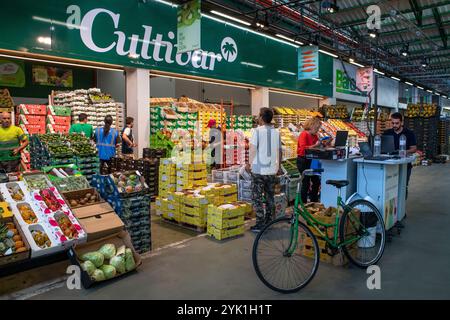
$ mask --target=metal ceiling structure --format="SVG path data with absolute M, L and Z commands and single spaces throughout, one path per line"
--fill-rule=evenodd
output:
M 257 29 L 261 32 L 273 35 L 280 34 L 293 40 L 308 44 L 318 44 L 322 49 L 333 53 L 345 60 L 351 58 L 364 65 L 371 65 L 387 74 L 446 95 L 450 96 L 450 42 L 448 38 L 450 30 L 450 0 L 444 0 L 320 0 L 202 0 L 202 11 L 206 13 L 214 10 L 245 21 L 252 24 L 251 28 Z M 375 4 L 380 10 L 380 28 L 372 31 L 368 27 L 368 21 L 374 23 L 373 12 L 366 10 Z

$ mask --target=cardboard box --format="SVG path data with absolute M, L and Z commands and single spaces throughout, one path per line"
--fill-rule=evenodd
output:
M 22 104 L 20 105 L 19 106 L 19 112 L 20 114 L 31 115 L 44 115 L 44 117 L 47 113 L 47 109 L 46 105 L 28 105 Z
M 238 197 L 237 193 L 232 193 L 234 194 L 224 195 L 223 198 L 223 203 L 231 203 L 236 202 L 238 201 Z
M 71 125 L 71 117 L 69 116 L 64 116 L 48 115 L 47 118 L 47 123 L 54 125 L 69 126 Z
M 15 217 L 11 216 L 9 217 L 5 217 L 0 219 L 0 222 L 5 224 L 8 223 L 14 223 L 15 227 L 20 235 L 24 244 L 24 246 L 27 250 L 23 252 L 17 253 L 13 253 L 9 255 L 5 256 L 0 256 L 0 266 L 4 266 L 13 263 L 29 259 L 31 254 L 31 250 L 30 245 L 21 228 Z
M 47 131 L 50 133 L 68 133 L 70 129 L 70 125 L 66 125 L 48 124 L 47 127 Z
M 181 213 L 193 216 L 200 217 L 206 217 L 208 213 L 208 205 L 195 206 L 183 205 L 181 208 Z
M 244 225 L 228 229 L 218 229 L 212 226 L 208 226 L 207 233 L 210 236 L 218 240 L 222 240 L 240 235 L 244 234 L 245 229 L 244 229 Z
M 244 207 L 239 205 L 240 204 L 223 204 L 219 206 L 211 205 L 208 206 L 208 215 L 213 215 L 218 216 L 224 218 L 231 218 L 243 215 L 245 214 L 244 209 Z
M 191 225 L 199 227 L 206 227 L 207 220 L 206 218 L 206 214 L 202 217 L 203 216 L 198 216 L 190 215 L 182 213 L 181 216 L 181 222 Z
M 89 242 L 107 236 L 121 232 L 124 228 L 124 224 L 114 211 L 114 210 L 107 202 L 97 204 L 78 208 L 73 210 L 74 215 L 76 216 L 83 228 L 87 234 L 87 239 Z
M 202 195 L 191 195 L 189 194 L 182 198 L 184 204 L 192 206 L 199 206 L 206 205 L 209 203 L 207 197 Z
M 89 206 L 100 203 L 104 202 L 104 201 L 100 196 L 95 188 L 88 188 L 90 189 L 86 189 L 68 192 L 61 193 L 69 207 L 73 209 L 85 206 Z M 71 205 L 71 200 L 75 200 L 79 201 L 80 197 L 84 197 L 88 193 L 92 195 L 90 196 L 95 196 L 96 198 L 95 202 L 90 202 L 83 204 L 79 203 L 76 207 Z
M 34 115 L 25 115 L 21 114 L 20 116 L 19 114 L 19 122 L 20 124 L 29 125 L 45 125 L 46 123 L 46 116 Z
M 31 124 L 27 125 L 21 124 L 20 127 L 24 132 L 24 133 L 28 135 L 39 134 L 44 134 L 46 133 L 46 129 L 45 124 L 41 125 L 42 124 L 37 125 L 33 125 Z
M 83 245 L 74 246 L 69 250 L 68 255 L 72 263 L 79 266 L 81 270 L 81 281 L 84 287 L 88 288 L 97 283 L 91 279 L 87 272 L 83 271 L 81 267 L 82 262 L 79 257 L 88 252 L 96 251 L 104 244 L 110 243 L 115 245 L 117 248 L 123 245 L 132 250 L 135 263 L 137 268 L 142 264 L 142 260 L 133 247 L 132 242 L 130 236 L 126 231 L 123 231 L 118 234 L 111 236 L 105 237 Z M 125 275 L 126 273 L 122 274 L 118 274 L 115 278 Z
M 207 222 L 208 226 L 212 226 L 218 229 L 226 229 L 236 227 L 243 225 L 244 225 L 244 215 L 229 218 L 225 218 L 221 216 L 212 214 L 208 214 Z

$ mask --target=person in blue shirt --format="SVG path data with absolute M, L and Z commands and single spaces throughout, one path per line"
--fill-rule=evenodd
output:
M 114 119 L 110 116 L 106 116 L 104 120 L 104 127 L 100 127 L 95 130 L 94 139 L 96 143 L 99 157 L 103 174 L 108 174 L 111 167 L 110 163 L 112 158 L 116 155 L 116 149 L 120 143 L 120 139 L 119 134 L 117 130 L 111 127 Z

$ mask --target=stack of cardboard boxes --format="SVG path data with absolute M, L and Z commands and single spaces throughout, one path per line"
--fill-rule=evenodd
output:
M 46 134 L 46 121 L 47 107 L 44 105 L 30 105 L 20 104 L 19 107 L 19 116 L 18 122 L 20 127 L 21 127 L 25 134 L 29 135 L 34 134 Z
M 176 164 L 176 190 L 179 191 L 191 189 L 198 187 L 207 186 L 207 168 L 205 163 L 195 163 L 193 164 Z
M 244 221 L 245 217 L 252 209 L 250 205 L 244 202 L 234 202 L 232 203 L 224 204 L 217 206 L 211 203 L 208 207 L 207 225 L 208 225 L 207 231 L 208 235 L 218 240 L 222 240 L 244 234 Z
M 167 198 L 170 192 L 176 191 L 176 185 L 177 179 L 176 172 L 176 166 L 174 162 L 169 158 L 160 158 L 159 175 L 159 196 L 163 198 Z
M 61 106 L 48 106 L 47 111 L 47 131 L 50 133 L 68 133 L 70 129 L 71 123 L 71 109 L 67 107 Z

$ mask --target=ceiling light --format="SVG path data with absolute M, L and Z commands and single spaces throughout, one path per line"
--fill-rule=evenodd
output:
M 214 10 L 209 11 L 214 14 L 228 19 L 245 25 L 247 26 L 251 26 L 251 23 L 248 22 L 234 17 L 228 15 Z
M 400 81 L 402 79 L 396 78 L 398 77 L 391 76 L 391 78 L 397 81 Z
M 377 36 L 377 32 L 375 30 L 371 30 L 370 32 L 369 30 L 369 36 L 372 38 L 376 38 Z
M 256 68 L 263 68 L 265 67 L 261 65 L 248 62 L 242 61 L 241 64 L 244 65 Z
M 318 51 L 325 54 L 335 58 L 338 58 L 338 55 L 334 54 L 324 50 L 320 49 Z
M 40 43 L 48 45 L 51 45 L 52 41 L 50 37 L 39 37 L 38 36 L 37 41 Z
M 351 58 L 349 60 L 350 63 L 354 62 L 354 60 L 355 59 Z
M 296 73 L 288 71 L 282 70 L 277 70 L 278 74 L 279 73 L 290 75 L 296 76 Z
M 290 41 L 300 45 L 302 45 L 305 43 L 298 41 L 297 41 L 293 39 L 288 37 L 281 34 L 276 34 L 277 37 L 284 39 L 288 41 Z
M 350 63 L 354 65 L 358 66 L 362 68 L 365 67 L 365 66 L 356 62 L 352 59 L 350 59 Z
M 380 71 L 379 70 L 375 68 L 374 71 L 376 73 L 381 75 L 385 75 L 385 73 Z
M 405 84 L 407 84 L 411 86 L 413 86 L 413 84 L 409 82 L 405 81 Z
M 336 12 L 339 11 L 339 7 L 336 3 L 336 0 L 332 2 L 327 0 L 323 1 L 322 1 L 321 7 L 324 9 L 325 9 L 326 12 L 331 13 L 331 14 Z
M 432 93 L 433 93 L 432 90 L 426 90 L 427 92 Z
M 426 67 L 429 65 L 429 59 L 423 59 L 421 62 L 421 66 L 425 68 Z
M 438 92 L 435 92 L 435 95 L 441 96 L 440 95 Z
M 418 89 L 424 90 L 424 88 L 420 86 L 417 86 Z
M 312 80 L 317 81 L 323 81 L 321 79 L 317 78 L 312 78 Z

